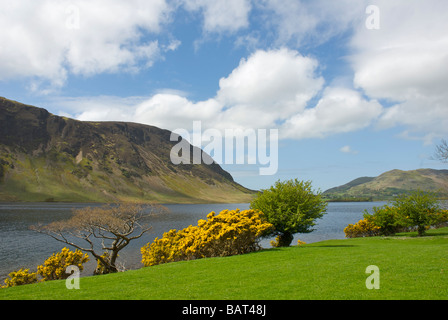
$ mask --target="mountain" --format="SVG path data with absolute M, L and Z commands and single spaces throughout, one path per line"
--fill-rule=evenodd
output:
M 400 194 L 406 193 L 410 191 L 419 189 L 425 191 L 434 192 L 440 197 L 448 197 L 448 170 L 419 169 L 410 171 L 394 170 L 388 171 L 376 177 L 364 177 L 356 179 L 344 185 L 326 190 L 323 194 L 326 199 L 333 200 L 388 200 Z
M 170 141 L 170 131 L 142 124 L 122 122 L 86 122 L 53 115 L 46 110 L 0 97 L 0 201 L 60 201 L 83 202 L 150 201 L 162 203 L 184 203 L 249 202 L 254 192 L 235 182 L 230 174 L 222 169 L 218 164 L 172 164 L 170 160 L 170 151 L 179 141 Z M 195 147 L 190 145 L 191 155 Z

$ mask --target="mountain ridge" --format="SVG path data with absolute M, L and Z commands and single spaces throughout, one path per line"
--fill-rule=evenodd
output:
M 398 195 L 412 191 L 419 190 L 435 193 L 439 197 L 443 198 L 448 197 L 448 170 L 439 170 L 427 168 L 413 170 L 407 171 L 396 169 L 385 172 L 376 177 L 363 177 L 355 179 L 343 185 L 326 190 L 323 194 L 327 199 L 336 201 L 340 200 L 390 200 Z
M 47 110 L 0 97 L 0 201 L 45 201 L 100 202 L 135 201 L 169 203 L 240 202 L 248 202 L 254 192 L 235 182 L 231 175 L 214 162 L 210 165 L 200 164 L 187 164 L 173 165 L 170 160 L 170 149 L 179 142 L 170 140 L 171 132 L 157 127 L 130 122 L 109 121 L 105 122 L 81 121 L 51 114 Z M 204 158 L 209 156 L 201 150 L 201 154 Z M 196 147 L 190 146 L 191 151 Z

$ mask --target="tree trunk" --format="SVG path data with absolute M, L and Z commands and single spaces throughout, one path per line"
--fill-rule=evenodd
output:
M 418 225 L 418 236 L 423 236 L 425 233 L 425 226 L 423 225 Z
M 293 239 L 293 234 L 292 234 L 288 232 L 286 232 L 279 234 L 276 239 L 275 246 L 276 247 L 289 247 Z

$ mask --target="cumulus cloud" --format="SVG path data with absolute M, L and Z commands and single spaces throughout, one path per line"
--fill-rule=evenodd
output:
M 114 0 L 69 0 L 54 1 L 46 0 L 38 1 L 28 0 L 16 1 L 0 0 L 1 9 L 0 14 L 0 44 L 0 80 L 5 80 L 23 77 L 49 81 L 52 85 L 59 86 L 64 84 L 69 73 L 80 75 L 89 75 L 106 72 L 135 71 L 137 67 L 148 67 L 159 58 L 161 50 L 168 50 L 174 47 L 168 45 L 165 49 L 160 46 L 157 40 L 144 40 L 146 35 L 159 33 L 161 25 L 169 18 L 170 9 L 164 0 L 147 1 L 139 0 L 128 1 Z
M 271 128 L 286 120 L 292 115 L 304 110 L 306 105 L 322 88 L 324 81 L 322 77 L 317 74 L 317 61 L 311 58 L 303 56 L 296 51 L 281 49 L 279 50 L 257 51 L 246 59 L 242 59 L 238 67 L 233 70 L 230 74 L 219 81 L 219 89 L 215 97 L 202 101 L 190 101 L 185 95 L 179 94 L 174 90 L 164 90 L 150 97 L 127 99 L 116 97 L 99 97 L 97 102 L 93 98 L 79 99 L 80 108 L 76 108 L 76 99 L 68 99 L 68 103 L 59 100 L 60 105 L 64 105 L 68 109 L 80 120 L 121 120 L 141 122 L 173 130 L 177 128 L 191 128 L 192 122 L 196 120 L 202 120 L 204 127 L 221 129 L 262 128 Z M 91 107 L 87 108 L 82 107 L 90 103 Z M 120 111 L 120 105 L 123 105 L 123 112 Z
M 242 61 L 229 75 L 219 80 L 220 87 L 215 97 L 204 101 L 194 102 L 174 92 L 160 93 L 150 97 L 143 97 L 125 100 L 111 97 L 102 97 L 100 102 L 91 101 L 90 107 L 74 114 L 80 120 L 122 120 L 140 122 L 172 130 L 180 128 L 191 130 L 194 121 L 202 121 L 202 129 L 214 128 L 222 131 L 226 129 L 263 129 L 278 128 L 281 138 L 299 139 L 324 137 L 332 134 L 351 132 L 367 127 L 381 114 L 383 107 L 375 100 L 366 100 L 355 90 L 338 87 L 327 87 L 323 92 L 322 96 L 314 106 L 306 106 L 322 89 L 325 81 L 317 74 L 317 60 L 303 56 L 296 51 L 281 49 L 280 50 L 258 51 Z
M 379 122 L 380 128 L 402 125 L 414 133 L 423 135 L 427 139 L 448 134 L 448 124 L 446 115 L 448 114 L 448 94 L 446 90 L 448 86 L 448 24 L 445 14 L 448 10 L 448 5 L 446 1 L 431 0 L 423 2 L 413 0 L 411 1 L 377 1 L 376 4 L 380 11 L 381 26 L 379 30 L 370 30 L 361 27 L 357 29 L 350 43 L 354 53 L 350 58 L 354 72 L 354 85 L 363 90 L 369 97 L 387 100 L 394 105 L 385 111 Z
M 176 49 L 181 42 L 160 43 L 154 35 L 159 34 L 164 24 L 169 22 L 172 11 L 181 6 L 189 12 L 198 13 L 203 19 L 202 29 L 205 34 L 226 33 L 237 34 L 237 39 L 257 39 L 251 29 L 245 34 L 239 32 L 249 27 L 250 15 L 256 9 L 258 18 L 267 24 L 257 32 L 270 30 L 266 37 L 276 39 L 267 49 L 254 51 L 231 72 L 219 80 L 219 87 L 215 96 L 203 101 L 191 101 L 187 95 L 166 88 L 152 96 L 128 98 L 112 97 L 88 97 L 58 101 L 68 112 L 83 120 L 120 120 L 142 122 L 173 130 L 177 128 L 191 129 L 192 121 L 202 120 L 204 128 L 279 128 L 281 137 L 290 139 L 319 138 L 339 133 L 353 132 L 375 124 L 380 128 L 403 126 L 407 136 L 422 134 L 426 141 L 448 134 L 448 91 L 448 41 L 447 2 L 443 0 L 430 0 L 423 2 L 415 0 L 377 1 L 381 22 L 379 30 L 369 30 L 365 26 L 367 1 L 311 1 L 291 0 L 231 1 L 181 0 L 170 2 L 162 0 L 148 1 L 140 0 L 128 1 L 110 0 L 12 1 L 0 0 L 2 7 L 0 16 L 0 72 L 0 80 L 27 77 L 35 81 L 31 87 L 38 89 L 41 81 L 49 81 L 55 86 L 62 86 L 70 74 L 89 75 L 108 72 L 133 72 L 149 67 L 167 51 Z M 319 61 L 290 48 L 317 46 L 340 34 L 346 34 L 351 40 L 345 45 L 349 62 L 353 72 L 353 87 L 346 85 L 326 84 L 320 73 Z
M 256 116 L 256 125 L 260 127 L 274 126 L 276 122 L 284 120 L 293 114 L 304 109 L 309 100 L 317 94 L 324 84 L 324 80 L 317 72 L 318 62 L 314 59 L 303 56 L 295 50 L 283 49 L 266 51 L 262 50 L 257 51 L 246 59 L 242 59 L 238 67 L 232 71 L 228 77 L 222 78 L 219 82 L 219 89 L 216 99 L 226 107 L 223 120 L 238 121 L 237 119 L 244 119 L 253 124 L 253 117 Z
M 322 97 L 315 107 L 305 109 L 304 111 L 293 116 L 284 124 L 283 137 L 299 139 L 302 138 L 313 138 L 317 137 L 322 138 L 335 133 L 345 133 L 359 130 L 368 126 L 382 113 L 383 107 L 375 100 L 369 101 L 364 99 L 359 92 L 350 89 L 327 87 L 324 92 Z

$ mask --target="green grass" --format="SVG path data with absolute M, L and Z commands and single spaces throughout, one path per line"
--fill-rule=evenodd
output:
M 431 230 L 427 236 L 419 238 L 409 234 L 393 237 L 381 237 L 332 240 L 296 247 L 264 250 L 259 252 L 237 256 L 172 263 L 114 274 L 80 278 L 80 290 L 67 290 L 64 281 L 54 281 L 5 289 L 0 289 L 0 299 L 164 299 L 175 300 L 208 299 L 265 300 L 288 299 L 431 299 L 448 299 L 448 227 L 436 230 Z M 365 283 L 368 276 L 365 272 L 368 265 L 377 265 L 380 271 L 380 289 L 367 290 Z

